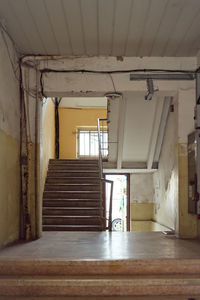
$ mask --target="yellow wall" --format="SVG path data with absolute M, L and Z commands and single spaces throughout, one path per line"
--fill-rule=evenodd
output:
M 53 103 L 50 99 L 44 108 L 43 107 L 44 111 L 42 122 L 42 146 L 41 151 L 42 171 L 42 189 L 44 186 L 48 167 L 49 159 L 51 158 L 55 158 L 55 108 Z
M 0 130 L 0 170 L 3 172 L 0 172 L 0 210 L 1 214 L 0 221 L 0 247 L 5 246 L 5 245 L 18 239 L 19 235 L 19 210 L 20 188 L 20 176 L 19 157 L 19 153 L 20 145 L 19 141 L 4 132 L 5 131 Z
M 153 203 L 131 203 L 131 220 L 134 221 L 140 221 L 151 220 L 153 219 L 154 207 L 155 204 Z
M 60 158 L 67 158 L 71 159 L 76 158 L 76 132 L 77 126 L 97 126 L 97 119 L 100 118 L 106 118 L 107 116 L 107 110 L 105 109 L 83 108 L 59 108 L 59 115 L 60 133 L 59 137 L 60 143 Z
M 132 221 L 131 224 L 131 231 L 146 232 L 159 231 L 163 231 L 170 230 L 167 227 L 163 226 L 158 223 L 151 221 Z

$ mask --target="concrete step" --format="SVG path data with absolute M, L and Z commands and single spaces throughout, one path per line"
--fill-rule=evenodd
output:
M 98 191 L 44 191 L 43 195 L 43 199 L 63 199 L 61 198 L 68 199 L 66 198 L 73 199 L 78 199 L 76 198 L 83 199 L 100 199 L 101 197 L 100 192 Z
M 73 275 L 86 276 L 127 276 L 127 277 L 134 276 L 138 278 L 142 276 L 146 277 L 153 276 L 160 278 L 162 277 L 167 278 L 167 276 L 186 276 L 190 278 L 196 277 L 200 278 L 200 259 L 151 259 L 127 259 L 111 260 L 107 259 L 93 260 L 79 260 L 55 259 L 39 258 L 27 259 L 22 256 L 21 258 L 12 258 L 0 258 L 0 276 L 20 276 L 27 275 L 32 276 L 36 275 L 45 276 L 69 276 Z
M 54 184 L 61 183 L 59 184 L 64 183 L 85 183 L 100 184 L 100 179 L 96 177 L 88 177 L 90 178 L 84 177 L 53 177 L 47 177 L 46 182 L 47 184 L 51 184 L 52 183 Z
M 100 200 L 98 199 L 78 199 L 80 198 L 74 199 L 66 199 L 62 198 L 64 199 L 44 199 L 43 202 L 43 206 L 46 207 L 62 207 L 83 207 L 84 205 L 85 209 L 87 207 L 96 207 L 100 206 Z
M 93 177 L 100 178 L 100 174 L 99 171 L 93 170 L 81 171 L 70 169 L 72 170 L 64 171 L 59 171 L 51 170 L 47 172 L 47 176 L 48 178 L 53 177 L 84 177 L 88 178 L 89 177 Z
M 100 217 L 92 216 L 70 216 L 50 215 L 52 216 L 43 215 L 43 225 L 101 225 L 101 219 Z
M 50 164 L 48 168 L 50 170 L 69 170 L 67 169 L 72 170 L 70 169 L 77 170 L 98 170 L 98 165 L 88 164 L 66 164 L 68 163 L 63 164 L 59 163 L 60 164 Z
M 94 216 L 100 216 L 100 214 L 102 210 L 100 207 L 62 207 L 43 207 L 43 216 L 48 215 L 62 215 L 75 216 L 79 216 L 83 215 L 83 216 L 87 215 Z
M 43 225 L 43 231 L 102 231 L 102 226 L 100 225 Z
M 99 163 L 98 159 L 94 160 L 88 159 L 50 159 L 49 162 L 49 164 L 74 164 L 72 165 L 77 164 L 88 164 L 99 165 Z
M 117 297 L 121 296 L 126 297 L 150 296 L 154 297 L 163 296 L 184 296 L 186 295 L 191 296 L 200 297 L 200 277 L 188 278 L 180 275 L 175 278 L 171 275 L 166 278 L 156 277 L 147 277 L 143 276 L 142 278 L 133 277 L 127 278 L 119 277 L 121 278 L 79 278 L 73 277 L 69 278 L 61 277 L 52 278 L 47 276 L 42 278 L 38 276 L 28 277 L 23 276 L 19 277 L 0 278 L 0 296 L 25 297 L 29 296 L 34 297 L 42 296 L 47 297 L 59 296 L 62 297 L 91 297 L 91 299 L 96 299 L 96 297 Z
M 58 183 L 54 184 L 53 183 L 49 184 L 45 184 L 45 191 L 100 191 L 100 186 L 99 184 L 95 184 L 91 183 L 90 184 L 86 183 L 68 183 L 62 184 Z

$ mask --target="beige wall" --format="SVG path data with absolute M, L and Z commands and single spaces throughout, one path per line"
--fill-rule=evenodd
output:
M 106 118 L 107 113 L 107 109 L 83 108 L 59 108 L 59 113 L 60 135 L 60 158 L 76 158 L 76 132 L 77 126 L 91 126 L 96 127 L 97 125 L 97 119 L 100 118 Z
M 2 37 L 2 33 L 0 31 L 0 111 L 0 248 L 18 239 L 19 237 L 19 227 L 20 197 L 20 169 L 19 165 L 20 135 L 20 108 L 19 83 L 16 77 L 20 76 L 16 71 L 16 76 L 14 75 L 11 63 L 10 62 L 9 55 L 13 62 L 15 69 L 17 69 L 17 62 L 16 53 L 9 39 L 5 36 L 8 45 L 6 46 Z M 10 52 L 8 56 L 8 48 Z
M 44 187 L 44 185 L 46 177 L 49 161 L 49 159 L 54 158 L 55 158 L 55 108 L 54 104 L 51 99 L 47 99 L 49 100 L 43 105 L 42 112 L 42 135 L 41 152 L 42 172 L 42 190 Z

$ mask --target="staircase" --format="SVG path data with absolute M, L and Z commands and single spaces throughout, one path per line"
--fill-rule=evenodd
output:
M 102 215 L 103 215 L 101 191 L 101 184 L 98 161 L 94 160 L 64 159 L 50 159 L 49 166 L 44 190 L 43 197 L 43 231 L 103 231 L 103 226 Z

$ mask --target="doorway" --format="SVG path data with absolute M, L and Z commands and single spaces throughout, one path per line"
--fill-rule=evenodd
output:
M 116 231 L 123 232 L 130 231 L 130 178 L 129 174 L 105 174 L 105 179 L 113 181 L 114 185 L 113 186 L 113 191 L 112 212 L 112 231 Z M 106 223 L 107 221 L 106 228 L 108 225 L 109 212 L 110 202 L 110 185 L 106 185 L 105 189 L 106 189 L 105 195 L 106 195 L 105 207 Z

